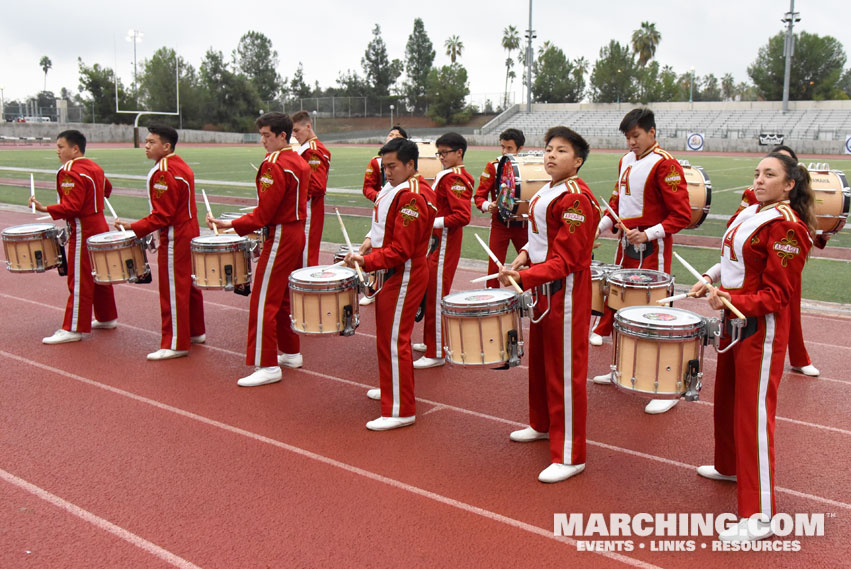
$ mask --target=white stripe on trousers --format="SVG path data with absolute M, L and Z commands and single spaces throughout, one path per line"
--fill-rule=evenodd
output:
M 176 285 L 176 276 L 174 272 L 174 233 L 172 225 L 166 228 L 166 236 L 168 240 L 167 259 L 168 272 L 169 296 L 171 320 L 172 332 L 171 350 L 177 350 L 178 329 L 177 316 Z
M 571 464 L 572 456 L 573 428 L 573 385 L 572 356 L 573 352 L 572 335 L 572 298 L 574 283 L 574 275 L 572 272 L 565 280 L 563 291 L 564 296 L 563 329 L 563 383 L 564 427 L 563 464 Z
M 409 258 L 405 263 L 399 292 L 395 309 L 390 341 L 393 403 L 391 417 L 399 417 L 400 407 L 400 376 L 398 346 L 399 336 L 399 328 L 405 301 L 407 294 L 411 271 L 411 261 Z
M 661 272 L 666 272 L 665 261 L 665 238 L 664 236 L 656 240 L 658 245 L 657 250 L 657 270 Z
M 438 246 L 438 257 L 436 281 L 435 308 L 435 328 L 436 358 L 443 358 L 442 334 L 441 307 L 443 276 L 447 243 L 448 231 L 445 227 L 441 230 L 441 234 Z
M 305 236 L 305 242 L 303 252 L 302 266 L 306 267 L 310 266 L 308 261 L 309 245 L 310 237 L 311 215 L 311 199 L 308 199 L 306 209 Z
M 758 464 L 758 478 L 761 512 L 769 517 L 773 516 L 771 498 L 771 482 L 768 423 L 766 400 L 767 391 L 770 385 L 770 375 L 773 353 L 773 344 L 776 333 L 775 314 L 766 314 L 765 319 L 765 335 L 759 380 L 759 395 L 757 407 L 757 433 L 758 452 L 757 456 Z
M 80 293 L 80 281 L 81 261 L 82 243 L 83 237 L 82 232 L 81 223 L 79 218 L 74 218 L 76 237 L 74 267 L 74 281 L 72 307 L 72 314 L 71 331 L 78 331 L 79 323 Z
M 264 329 L 265 307 L 270 277 L 276 258 L 279 248 L 282 231 L 282 225 L 274 225 L 275 234 L 268 261 L 265 268 L 260 291 L 258 298 L 257 319 L 255 341 L 255 366 L 260 367 L 261 363 L 262 348 L 264 333 Z

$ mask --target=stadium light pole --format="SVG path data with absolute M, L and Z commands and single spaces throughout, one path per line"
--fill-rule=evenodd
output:
M 137 67 L 137 43 L 141 42 L 144 35 L 143 32 L 134 29 L 130 29 L 125 39 L 128 42 L 133 42 L 134 58 L 134 93 L 138 98 Z
M 785 63 L 784 78 L 782 111 L 786 113 L 789 109 L 789 93 L 790 83 L 791 61 L 794 51 L 794 35 L 793 31 L 794 23 L 800 21 L 800 14 L 794 11 L 794 0 L 790 0 L 790 8 L 781 21 L 787 24 L 787 28 L 784 46 Z
M 0 86 L 0 122 L 5 122 L 5 108 L 4 91 L 4 87 Z
M 690 89 L 689 102 L 693 104 L 693 93 L 694 77 L 695 67 L 691 65 L 690 70 Z
M 318 133 L 318 115 L 317 110 L 313 110 L 312 112 L 313 118 L 313 127 Z
M 393 121 L 393 113 L 395 106 L 392 104 L 389 105 L 390 113 L 390 128 L 392 128 L 394 124 Z
M 532 28 L 532 13 L 533 1 L 529 0 L 529 26 L 526 32 L 525 36 L 527 40 L 526 59 L 526 75 L 527 97 L 527 103 L 526 112 L 531 114 L 531 107 L 532 71 L 532 62 L 533 56 L 532 41 L 536 36 L 535 32 Z

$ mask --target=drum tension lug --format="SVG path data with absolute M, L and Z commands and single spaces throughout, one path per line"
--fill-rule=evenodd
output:
M 36 272 L 45 272 L 43 256 L 43 252 L 37 249 L 34 254 L 36 265 Z
M 224 268 L 225 282 L 224 291 L 230 291 L 234 290 L 233 273 L 233 269 L 232 265 L 225 265 Z
M 128 281 L 132 283 L 138 282 L 138 277 L 135 268 L 135 264 L 133 259 L 126 259 L 125 262 L 126 269 L 129 276 Z
M 58 254 L 60 261 L 59 267 L 58 265 L 57 270 L 59 276 L 67 276 L 67 270 L 68 266 L 64 248 L 60 246 Z
M 699 392 L 702 386 L 701 384 L 700 377 L 701 377 L 699 360 L 693 359 L 688 362 L 686 370 L 686 382 L 687 390 L 683 397 L 687 401 L 695 401 L 699 400 Z
M 356 326 L 354 322 L 354 313 L 352 305 L 346 305 L 343 307 L 344 321 L 344 329 L 340 333 L 341 336 L 351 336 L 355 334 L 355 330 Z
M 507 363 L 509 367 L 513 367 L 518 366 L 521 362 L 520 358 L 521 354 L 517 330 L 509 330 L 507 333 L 507 351 L 509 355 L 508 361 Z

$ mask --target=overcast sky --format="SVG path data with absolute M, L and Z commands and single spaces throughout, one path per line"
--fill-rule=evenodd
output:
M 0 82 L 6 101 L 35 94 L 42 89 L 44 77 L 38 61 L 46 54 L 54 64 L 47 77 L 47 89 L 58 93 L 62 87 L 78 92 L 77 59 L 116 68 L 125 85 L 132 83 L 133 45 L 124 39 L 130 28 L 145 33 L 136 51 L 139 62 L 164 45 L 174 48 L 197 69 L 210 46 L 229 55 L 245 32 L 253 29 L 270 37 L 279 54 L 279 73 L 290 78 L 301 60 L 308 84 L 318 81 L 323 88 L 334 85 L 339 72 L 350 68 L 362 74 L 360 62 L 375 23 L 379 24 L 391 58 L 404 59 L 404 47 L 416 17 L 421 17 L 437 52 L 436 65 L 448 64 L 443 45 L 448 36 L 459 35 L 465 46 L 461 61 L 468 70 L 471 92 L 481 100 L 487 92 L 496 101 L 503 89 L 505 53 L 500 44 L 504 27 L 514 24 L 522 33 L 528 28 L 528 0 L 390 2 L 326 0 L 317 2 L 255 1 L 224 2 L 188 0 L 129 2 L 118 0 L 84 0 L 75 2 L 48 0 L 35 3 L 3 2 L 0 13 Z M 697 75 L 733 73 L 737 82 L 748 80 L 746 69 L 770 36 L 784 28 L 780 20 L 789 8 L 789 0 L 652 0 L 645 2 L 614 0 L 533 0 L 533 27 L 537 32 L 536 47 L 547 39 L 563 49 L 570 59 L 583 56 L 593 63 L 611 38 L 626 43 L 643 20 L 654 22 L 662 37 L 655 59 L 683 74 L 693 65 Z M 794 7 L 803 17 L 796 29 L 836 38 L 851 51 L 851 9 L 847 0 L 797 0 Z

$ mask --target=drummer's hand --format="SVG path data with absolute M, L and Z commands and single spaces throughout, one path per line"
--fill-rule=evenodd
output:
M 601 246 L 602 245 L 601 241 L 599 241 L 595 240 L 592 245 L 592 249 L 595 249 Z
M 518 270 L 520 267 L 527 266 L 529 261 L 528 254 L 526 250 L 521 250 L 517 257 L 511 262 L 510 269 L 514 271 Z
M 488 213 L 493 214 L 497 212 L 498 210 L 498 204 L 495 202 L 491 202 L 488 207 Z
M 33 196 L 31 196 L 28 201 L 28 206 L 34 205 L 36 210 L 40 212 L 46 212 L 48 211 L 47 207 L 42 204 Z
M 360 255 L 364 255 L 370 252 L 372 248 L 371 240 L 368 236 L 363 242 L 359 248 L 359 251 Z
M 113 225 L 116 229 L 121 230 L 128 230 L 131 224 L 129 221 L 120 219 L 121 218 L 116 218 L 113 223 Z
M 634 245 L 644 243 L 648 241 L 646 233 L 635 228 L 631 228 L 626 231 L 625 236 L 630 243 Z
M 719 290 L 719 289 L 713 287 L 710 291 L 708 300 L 710 305 L 713 309 L 720 310 L 725 308 L 725 304 L 722 302 L 721 298 L 725 298 L 729 301 L 731 300 L 731 296 L 728 292 Z
M 212 215 L 212 214 L 208 212 L 205 219 L 208 228 L 213 229 L 215 225 L 215 219 Z
M 700 298 L 705 296 L 709 291 L 711 289 L 703 277 L 700 282 L 695 283 L 695 285 L 690 289 L 689 294 L 696 298 Z
M 513 278 L 515 282 L 519 283 L 520 279 L 520 273 L 504 266 L 500 270 L 498 279 L 503 286 L 512 286 L 509 280 L 509 277 Z
M 596 230 L 594 239 L 596 240 L 599 239 L 600 235 L 601 235 L 601 231 L 599 227 L 599 225 Z
M 364 256 L 356 254 L 350 252 L 346 256 L 344 260 L 345 264 L 349 267 L 354 268 L 356 263 L 362 267 L 364 263 Z

